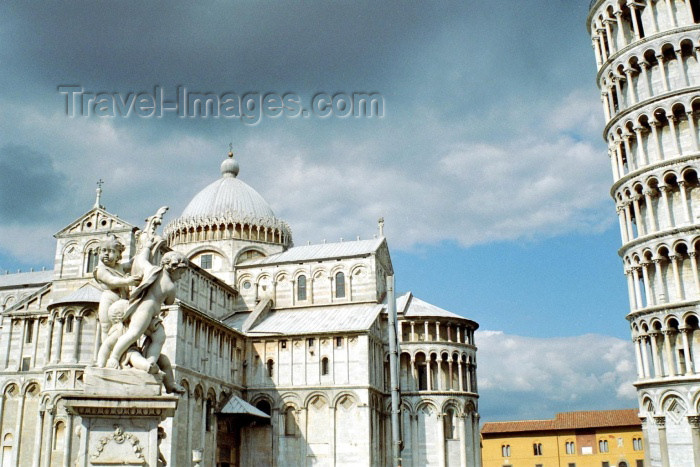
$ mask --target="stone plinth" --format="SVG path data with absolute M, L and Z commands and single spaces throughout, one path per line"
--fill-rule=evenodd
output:
M 75 465 L 79 467 L 125 465 L 159 467 L 158 426 L 167 417 L 173 417 L 177 404 L 177 397 L 170 396 L 104 395 L 86 394 L 65 397 L 67 409 L 72 413 L 81 417 L 82 421 L 79 454 Z
M 115 396 L 122 397 L 126 396 L 147 397 L 161 396 L 163 383 L 163 376 L 161 373 L 157 374 L 150 374 L 140 370 L 130 369 L 115 369 L 87 367 L 84 372 L 84 393 L 89 395 L 108 396 Z

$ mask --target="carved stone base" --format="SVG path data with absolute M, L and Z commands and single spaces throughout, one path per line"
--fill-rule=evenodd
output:
M 125 396 L 146 397 L 160 396 L 162 391 L 163 378 L 162 374 L 150 374 L 140 370 L 130 369 L 115 369 L 87 367 L 84 372 L 84 390 L 85 394 L 105 396 L 117 396 L 121 397 Z
M 65 396 L 66 406 L 70 412 L 81 417 L 82 423 L 80 430 L 80 448 L 76 465 L 81 467 L 118 465 L 145 466 L 154 467 L 159 466 L 158 435 L 158 425 L 167 417 L 174 416 L 178 398 L 170 396 L 142 397 L 124 397 L 89 395 Z

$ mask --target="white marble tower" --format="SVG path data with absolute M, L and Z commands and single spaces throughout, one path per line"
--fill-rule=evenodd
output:
M 628 316 L 637 359 L 637 390 L 646 443 L 646 466 L 700 466 L 700 331 L 697 324 L 700 308 L 700 282 L 697 257 L 700 250 L 700 207 L 698 113 L 700 106 L 700 66 L 698 62 L 700 41 L 700 0 L 595 0 L 591 3 L 587 24 L 592 40 L 598 71 L 597 75 L 605 116 L 604 137 L 608 145 L 613 177 L 611 192 L 618 213 L 622 240 L 621 256 L 629 290 L 630 311 Z

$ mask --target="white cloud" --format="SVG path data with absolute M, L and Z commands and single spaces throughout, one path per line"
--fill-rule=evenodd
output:
M 548 418 L 558 412 L 580 410 L 593 410 L 619 408 L 631 408 L 636 406 L 636 393 L 632 384 L 636 377 L 635 372 L 633 349 L 630 342 L 608 336 L 589 334 L 581 336 L 556 338 L 531 338 L 505 334 L 500 331 L 476 331 L 480 410 L 484 421 Z
M 462 122 L 445 124 L 436 116 L 416 122 L 385 121 L 377 128 L 356 134 L 340 133 L 324 140 L 311 136 L 303 138 L 289 126 L 261 129 L 236 142 L 242 179 L 258 190 L 292 227 L 297 244 L 372 235 L 378 217 L 385 216 L 392 247 L 404 249 L 451 240 L 463 246 L 605 228 L 613 221 L 613 210 L 606 202 L 609 170 L 605 156 L 590 135 L 599 109 L 575 91 L 559 104 L 545 110 L 546 115 L 528 115 L 523 128 L 511 135 L 505 126 L 500 141 L 464 141 Z M 202 131 L 181 132 L 169 129 L 164 135 L 154 135 L 154 129 L 137 128 L 116 120 L 79 118 L 69 119 L 59 113 L 48 114 L 26 107 L 9 107 L 2 121 L 8 141 L 29 143 L 33 149 L 50 153 L 58 170 L 65 173 L 74 192 L 73 212 L 65 212 L 65 224 L 90 207 L 96 179 L 106 179 L 104 199 L 108 209 L 137 224 L 152 210 L 165 203 L 173 207 L 172 220 L 195 193 L 217 177 L 219 161 L 224 157 L 226 140 L 218 141 Z M 10 254 L 17 256 L 40 238 L 31 234 L 18 244 L 2 243 Z

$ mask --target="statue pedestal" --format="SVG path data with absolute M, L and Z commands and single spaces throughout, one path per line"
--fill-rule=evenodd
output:
M 139 380 L 132 377 L 131 370 L 117 370 L 86 368 L 85 375 L 85 394 L 65 396 L 66 407 L 70 412 L 81 417 L 80 447 L 76 467 L 125 465 L 159 467 L 158 426 L 167 417 L 173 417 L 177 405 L 178 397 L 160 395 L 160 382 L 154 395 L 156 384 L 143 382 L 153 376 L 140 371 L 141 384 L 134 384 Z M 127 380 L 121 383 L 121 394 L 119 390 L 121 377 Z

